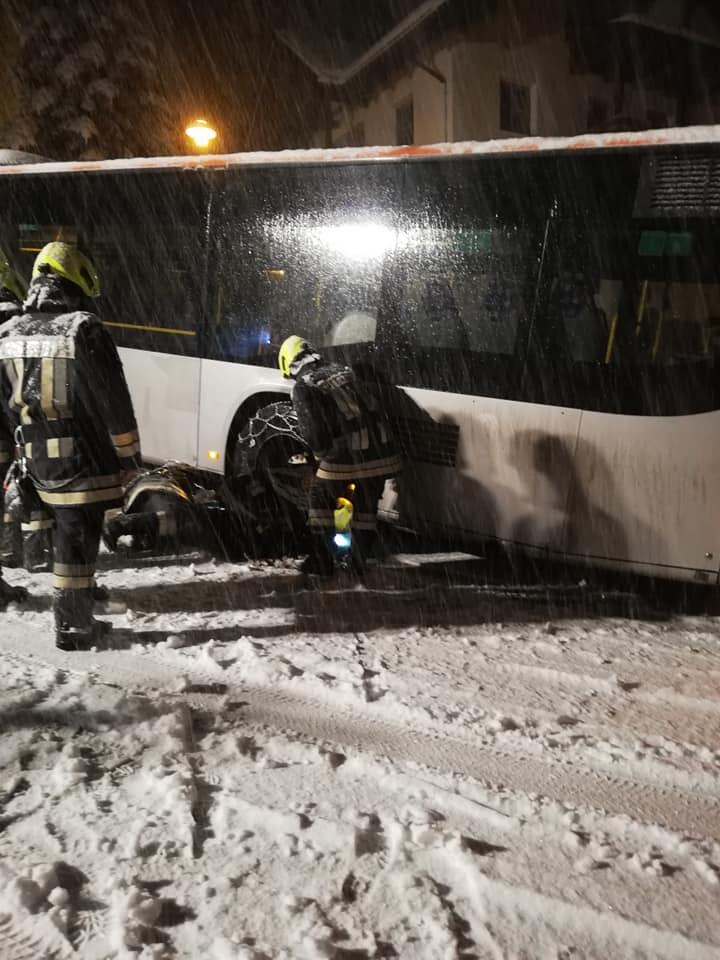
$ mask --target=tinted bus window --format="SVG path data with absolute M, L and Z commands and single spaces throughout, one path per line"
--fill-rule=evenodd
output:
M 197 355 L 200 329 L 202 324 L 209 194 L 204 177 L 193 171 L 163 171 L 113 175 L 102 173 L 87 176 L 86 228 L 103 282 L 103 292 L 98 305 L 103 319 L 109 326 L 118 345 L 171 354 Z
M 388 290 L 389 316 L 381 331 L 382 356 L 391 367 L 392 377 L 401 383 L 463 393 L 503 397 L 512 396 L 517 387 L 524 336 L 532 309 L 547 201 L 525 164 L 511 163 L 504 167 L 493 161 L 406 163 L 403 185 L 403 212 L 393 277 Z
M 394 181 L 397 169 L 367 165 L 359 167 L 296 168 L 230 172 L 227 177 L 214 254 L 218 269 L 215 284 L 215 301 L 205 349 L 208 356 L 248 363 L 274 364 L 278 347 L 289 334 L 300 334 L 328 353 L 371 350 L 376 341 L 383 277 L 397 244 Z
M 633 204 L 639 169 L 638 161 L 591 158 L 572 170 L 580 179 L 566 181 L 566 189 L 585 202 L 579 210 L 568 210 L 569 202 L 560 203 L 559 214 L 553 221 L 543 262 L 543 302 L 534 327 L 528 384 L 530 400 L 615 413 L 654 415 L 683 415 L 715 408 L 714 363 L 714 338 L 720 319 L 720 252 L 712 219 L 666 220 L 633 217 Z M 615 194 L 602 194 L 605 179 L 614 176 Z
M 4 228 L 8 246 L 7 255 L 16 262 L 24 279 L 30 281 L 33 264 L 37 254 L 46 243 L 58 240 L 89 247 L 87 234 L 84 229 L 85 212 L 84 195 L 80 178 L 72 175 L 44 176 L 3 177 L 10 182 L 8 191 L 9 197 Z
M 162 352 L 193 355 L 197 352 L 198 330 L 201 322 L 208 192 L 197 175 L 172 171 L 167 173 L 83 174 L 13 177 L 4 234 L 8 237 L 8 256 L 15 256 L 25 279 L 29 279 L 36 254 L 47 243 L 57 239 L 80 245 L 96 263 L 100 276 L 102 294 L 92 307 L 109 326 L 118 345 Z

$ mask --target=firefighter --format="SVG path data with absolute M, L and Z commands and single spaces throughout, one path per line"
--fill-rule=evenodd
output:
M 123 509 L 106 514 L 103 534 L 103 538 L 109 549 L 116 550 L 121 536 L 131 536 L 136 549 L 168 548 L 178 553 L 184 545 L 202 546 L 212 551 L 221 546 L 222 534 L 220 527 L 231 527 L 230 519 L 212 490 L 202 485 L 202 473 L 195 468 L 183 463 L 171 462 L 137 476 L 125 489 Z
M 88 649 L 110 629 L 108 625 L 92 617 L 95 595 L 94 573 L 105 510 L 122 505 L 122 483 L 139 468 L 139 439 L 131 400 L 116 347 L 98 318 L 86 308 L 99 293 L 99 280 L 94 265 L 75 246 L 59 241 L 46 245 L 37 256 L 23 313 L 0 328 L 0 402 L 21 450 L 27 474 L 43 505 L 51 511 L 55 522 L 53 572 L 56 645 L 63 650 Z
M 334 512 L 338 498 L 344 496 L 350 483 L 355 483 L 352 526 L 353 560 L 361 569 L 367 559 L 377 555 L 377 505 L 387 478 L 397 475 L 402 465 L 383 410 L 379 392 L 370 381 L 360 380 L 352 368 L 328 362 L 303 338 L 291 335 L 281 346 L 278 359 L 281 373 L 295 381 L 292 395 L 300 433 L 310 447 L 319 463 L 310 491 L 308 520 L 311 536 L 311 549 L 302 569 L 307 573 L 328 576 L 333 573 L 335 564 L 333 545 L 335 530 Z
M 14 458 L 14 443 L 10 427 L 0 412 L 0 513 L 2 522 L 0 526 L 0 607 L 6 606 L 8 602 L 15 602 L 25 600 L 28 594 L 23 588 L 13 587 L 2 578 L 2 563 L 15 566 L 19 564 L 21 552 L 21 531 L 18 523 L 12 519 L 5 506 L 5 480 Z M 22 283 L 13 271 L 2 251 L 0 249 L 0 326 L 22 312 L 22 302 L 24 295 Z

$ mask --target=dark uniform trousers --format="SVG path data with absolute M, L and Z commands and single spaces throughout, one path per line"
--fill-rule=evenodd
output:
M 88 622 L 92 615 L 94 578 L 104 515 L 103 507 L 60 507 L 54 510 L 55 529 L 54 538 L 53 586 L 56 591 L 55 613 L 59 623 L 80 624 Z

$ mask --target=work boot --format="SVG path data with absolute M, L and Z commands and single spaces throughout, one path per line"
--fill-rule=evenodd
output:
M 11 585 L 0 576 L 0 609 L 4 609 L 11 602 L 20 603 L 26 600 L 29 595 L 27 589 L 20 587 L 15 587 Z
M 81 627 L 77 627 L 66 624 L 56 624 L 56 648 L 65 651 L 75 652 L 89 650 L 96 646 L 101 645 L 112 629 L 112 625 L 106 621 L 97 620 L 93 618 L 91 622 Z
M 54 611 L 57 649 L 72 651 L 87 650 L 101 643 L 111 629 L 111 623 L 97 620 L 91 615 L 94 602 L 92 589 L 88 590 L 55 590 Z
M 332 577 L 335 572 L 335 561 L 328 537 L 323 535 L 315 534 L 311 537 L 310 551 L 300 568 L 302 573 L 307 576 Z

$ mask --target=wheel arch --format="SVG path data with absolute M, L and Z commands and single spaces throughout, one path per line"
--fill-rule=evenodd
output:
M 261 408 L 271 403 L 278 402 L 287 402 L 291 399 L 287 393 L 270 391 L 266 390 L 253 394 L 246 398 L 238 408 L 233 416 L 226 440 L 225 455 L 225 476 L 228 477 L 232 468 L 233 459 L 239 433 L 243 425 Z

